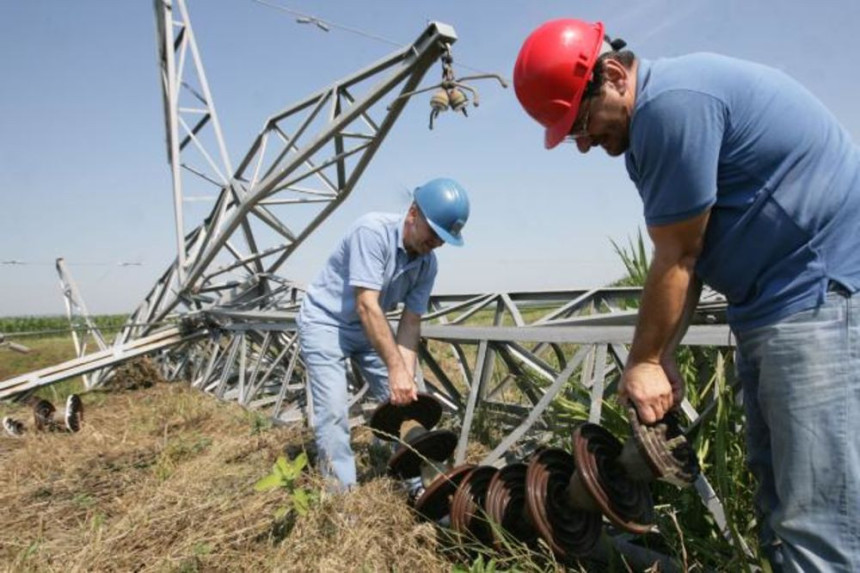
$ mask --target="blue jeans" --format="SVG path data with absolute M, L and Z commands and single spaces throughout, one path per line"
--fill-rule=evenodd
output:
M 810 572 L 860 572 L 860 303 L 844 293 L 828 292 L 825 302 L 819 307 L 798 313 L 775 324 L 738 333 L 737 371 L 743 385 L 747 424 L 748 464 L 758 481 L 756 504 L 762 518 L 760 526 L 763 552 L 773 554 L 775 570 Z
M 382 402 L 389 400 L 388 374 L 386 366 L 372 346 L 361 329 L 340 329 L 336 327 L 300 322 L 299 327 L 301 356 L 307 369 L 313 405 L 315 440 L 318 452 L 318 465 L 323 475 L 328 478 L 333 489 L 344 490 L 357 483 L 354 455 L 350 445 L 350 434 L 348 409 L 349 395 L 347 384 L 347 370 L 350 358 L 354 360 L 362 375 L 369 385 L 368 393 L 372 399 Z

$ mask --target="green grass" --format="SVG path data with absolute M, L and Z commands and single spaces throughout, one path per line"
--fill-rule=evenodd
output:
M 17 352 L 8 345 L 0 346 L 0 381 L 4 381 L 20 375 L 56 365 L 76 357 L 76 353 L 68 318 L 61 315 L 52 316 L 26 316 L 0 317 L 0 332 L 6 340 L 29 350 L 25 353 Z M 39 394 L 53 401 L 64 400 L 68 394 L 81 391 L 84 382 L 80 376 L 40 389 Z M 90 318 L 108 342 L 115 332 L 119 330 L 129 317 L 125 315 L 98 315 Z M 85 329 L 83 323 L 79 322 L 76 327 L 88 353 L 98 349 L 95 339 Z
M 54 365 L 70 359 L 76 356 L 73 342 L 69 335 L 46 338 L 31 339 L 20 343 L 30 349 L 28 353 L 20 353 L 7 348 L 0 348 L 0 381 L 34 370 Z
M 14 351 L 7 347 L 0 347 L 0 382 L 31 372 L 59 364 L 76 357 L 73 341 L 70 335 L 45 338 L 33 338 L 19 344 L 26 344 L 30 351 L 24 354 Z M 37 394 L 57 404 L 63 403 L 69 394 L 81 392 L 83 388 L 83 381 L 80 376 L 41 388 Z M 4 415 L 9 412 L 10 406 L 4 402 L 0 402 L 0 414 Z

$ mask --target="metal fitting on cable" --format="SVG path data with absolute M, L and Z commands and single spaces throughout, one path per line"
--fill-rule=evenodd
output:
M 434 121 L 439 114 L 450 109 L 456 112 L 460 112 L 467 117 L 467 108 L 470 101 L 467 91 L 472 97 L 472 103 L 475 107 L 479 106 L 479 95 L 476 89 L 464 83 L 467 80 L 494 78 L 498 80 L 503 88 L 507 88 L 508 84 L 499 74 L 482 74 L 457 78 L 453 70 L 453 58 L 451 54 L 450 44 L 446 43 L 443 46 L 443 53 L 440 58 L 442 63 L 442 80 L 438 83 L 428 87 L 400 94 L 388 108 L 389 112 L 396 101 L 408 98 L 414 95 L 435 89 L 430 101 L 431 110 L 428 128 L 433 129 Z

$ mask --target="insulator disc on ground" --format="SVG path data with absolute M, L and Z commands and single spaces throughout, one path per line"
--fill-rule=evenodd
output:
M 634 534 L 644 534 L 653 528 L 654 506 L 648 483 L 631 480 L 619 462 L 622 446 L 621 442 L 605 429 L 595 424 L 586 423 L 581 425 L 575 430 L 573 438 L 573 450 L 578 470 L 583 483 L 606 517 L 619 528 Z
M 452 498 L 450 514 L 452 528 L 463 536 L 474 538 L 482 544 L 488 546 L 493 542 L 493 530 L 484 510 L 484 503 L 490 482 L 499 470 L 491 466 L 480 466 L 473 469 L 461 482 Z
M 465 464 L 454 468 L 442 475 L 438 476 L 415 502 L 415 509 L 421 516 L 430 521 L 438 521 L 449 514 L 451 499 L 463 478 L 474 468 L 475 464 Z
M 516 541 L 531 545 L 537 537 L 537 533 L 528 516 L 526 505 L 525 484 L 527 469 L 526 463 L 518 462 L 503 467 L 495 474 L 489 484 L 484 505 L 488 518 L 499 526 Z M 493 543 L 496 549 L 500 551 L 504 548 L 504 540 L 495 529 Z
M 457 435 L 448 430 L 431 430 L 411 440 L 406 444 L 401 444 L 389 461 L 388 466 L 389 473 L 393 476 L 400 479 L 408 479 L 420 476 L 422 463 L 428 460 L 435 462 L 444 462 L 452 455 L 456 447 L 458 439 Z
M 528 465 L 526 480 L 527 511 L 530 519 L 540 535 L 558 557 L 564 559 L 585 555 L 593 549 L 600 535 L 602 518 L 600 513 L 584 511 L 573 507 L 569 504 L 568 486 L 575 469 L 574 458 L 562 449 L 548 448 L 534 455 Z

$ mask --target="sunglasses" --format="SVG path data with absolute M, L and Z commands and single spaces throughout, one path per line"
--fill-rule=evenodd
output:
M 579 120 L 574 123 L 565 139 L 568 141 L 573 142 L 580 138 L 589 137 L 588 129 L 589 125 L 591 106 L 592 108 L 593 98 L 589 98 L 584 102 L 585 106 L 585 110 Z

